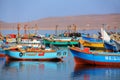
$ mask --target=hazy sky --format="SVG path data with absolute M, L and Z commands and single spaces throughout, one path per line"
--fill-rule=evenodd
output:
M 93 14 L 103 14 L 120 13 L 120 0 L 0 0 L 0 20 L 7 22 L 25 22 L 39 19 L 44 18 L 51 17 L 68 16 L 84 15 Z

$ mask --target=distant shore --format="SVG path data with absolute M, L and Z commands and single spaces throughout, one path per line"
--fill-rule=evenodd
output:
M 27 31 L 29 27 L 30 30 L 34 30 L 35 25 L 37 25 L 37 30 L 55 30 L 56 28 L 56 26 L 58 26 L 58 30 L 67 30 L 68 28 L 66 27 L 71 26 L 74 24 L 76 25 L 76 29 L 79 30 L 99 30 L 101 27 L 106 27 L 107 30 L 120 29 L 120 14 L 105 14 L 103 15 L 86 15 L 74 16 L 58 17 L 54 17 L 41 19 L 29 22 L 19 23 L 8 23 L 1 21 L 0 22 L 0 30 L 17 30 L 17 24 L 20 24 L 20 29 L 23 30 L 24 30 L 24 26 L 27 25 Z M 104 26 L 103 25 L 104 23 Z

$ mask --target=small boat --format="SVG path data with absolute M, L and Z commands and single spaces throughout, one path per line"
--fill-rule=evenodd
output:
M 107 33 L 102 27 L 101 30 L 102 37 L 104 41 L 104 45 L 107 50 L 118 51 L 120 51 L 120 42 L 110 38 L 110 37 Z
M 52 60 L 63 60 L 61 59 L 67 56 L 67 50 L 54 50 L 50 48 L 42 48 L 28 47 L 24 48 L 14 47 L 10 47 L 8 48 L 4 48 L 5 51 L 8 59 L 12 59 L 25 60 L 49 60 L 47 61 Z
M 113 66 L 120 66 L 120 52 L 100 52 L 90 51 L 90 48 L 84 48 L 83 50 L 78 47 L 71 47 L 69 48 L 74 57 L 74 60 L 76 64 L 85 64 L 98 65 Z
M 83 38 L 78 41 L 85 47 L 96 48 L 98 48 L 101 49 L 99 48 L 104 49 L 104 44 L 102 40 L 103 39 L 99 39 L 87 37 L 81 37 Z

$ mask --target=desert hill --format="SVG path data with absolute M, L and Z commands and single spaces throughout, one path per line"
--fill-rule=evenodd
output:
M 77 30 L 92 29 L 99 29 L 104 26 L 103 25 L 103 24 L 107 24 L 105 25 L 110 27 L 107 28 L 111 29 L 118 28 L 120 29 L 120 14 L 106 14 L 102 15 L 87 15 L 73 16 L 57 17 L 51 17 L 37 20 L 29 22 L 19 23 L 20 25 L 22 30 L 24 26 L 24 25 L 28 25 L 26 26 L 29 27 L 31 29 L 35 28 L 33 27 L 35 26 L 39 27 L 36 29 L 45 30 L 55 30 L 56 25 L 58 25 L 58 29 L 60 30 L 64 30 L 68 28 L 66 27 L 74 24 L 77 26 Z M 14 30 L 12 29 L 16 30 L 17 29 L 17 25 L 18 23 L 9 23 L 1 21 L 0 22 L 0 29 L 2 30 L 7 29 Z

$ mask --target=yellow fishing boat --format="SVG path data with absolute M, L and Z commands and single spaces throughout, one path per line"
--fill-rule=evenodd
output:
M 85 47 L 98 48 L 104 48 L 104 44 L 101 42 L 92 42 L 84 40 L 83 41 L 82 39 L 78 41 L 82 44 L 80 45 L 83 45 Z

